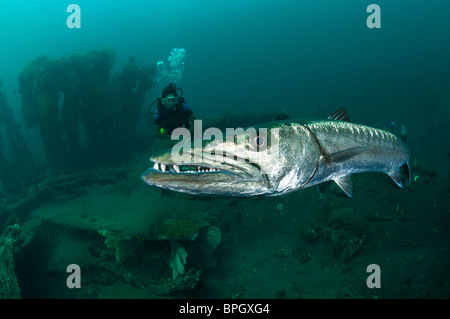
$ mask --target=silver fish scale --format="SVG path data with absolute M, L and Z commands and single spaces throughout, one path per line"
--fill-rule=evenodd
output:
M 321 147 L 323 155 L 328 156 L 356 148 L 362 148 L 360 153 L 354 155 L 344 161 L 327 165 L 320 165 L 318 170 L 310 184 L 320 183 L 325 180 L 333 179 L 340 176 L 350 175 L 356 173 L 374 171 L 383 172 L 390 175 L 397 170 L 400 165 L 409 161 L 409 148 L 403 141 L 392 134 L 388 132 L 374 128 L 352 123 L 339 121 L 315 121 L 304 124 L 316 135 L 317 140 Z
M 397 137 L 391 133 L 378 129 L 348 122 L 338 121 L 314 121 L 309 123 L 305 124 L 317 137 L 325 151 L 329 154 L 341 151 L 353 147 L 366 146 L 370 147 L 385 148 L 392 150 L 397 150 L 403 153 L 408 147 Z
M 299 119 L 287 122 L 275 122 L 262 124 L 258 127 L 266 127 L 270 130 L 271 147 L 262 152 L 251 152 L 244 147 L 231 147 L 225 142 L 218 142 L 221 149 L 234 155 L 219 163 L 207 157 L 203 157 L 203 162 L 199 165 L 207 168 L 189 174 L 177 173 L 163 169 L 163 165 L 172 165 L 176 171 L 177 163 L 172 161 L 170 149 L 155 154 L 151 158 L 156 168 L 144 171 L 142 178 L 147 184 L 193 194 L 221 196 L 236 196 L 247 197 L 263 195 L 274 196 L 319 184 L 333 179 L 352 197 L 351 186 L 348 176 L 358 173 L 371 172 L 380 172 L 388 174 L 401 188 L 410 183 L 409 150 L 407 144 L 393 134 L 379 129 L 337 120 L 314 121 Z M 251 163 L 237 161 L 236 158 L 249 158 Z

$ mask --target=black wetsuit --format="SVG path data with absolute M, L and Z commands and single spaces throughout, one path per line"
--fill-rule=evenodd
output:
M 160 126 L 166 130 L 167 134 L 171 134 L 173 130 L 180 127 L 184 127 L 190 129 L 189 117 L 193 114 L 190 108 L 187 104 L 180 100 L 173 108 L 169 110 L 165 110 L 159 101 L 158 103 L 157 110 L 155 115 L 154 122 L 155 124 Z

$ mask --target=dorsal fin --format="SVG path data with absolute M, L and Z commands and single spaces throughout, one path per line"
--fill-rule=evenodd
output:
M 328 119 L 333 120 L 346 121 L 348 122 L 350 118 L 350 116 L 345 108 L 341 107 L 331 115 L 328 118 Z

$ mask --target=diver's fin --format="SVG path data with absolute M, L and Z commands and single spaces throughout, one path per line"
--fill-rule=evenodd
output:
M 351 177 L 351 175 L 346 175 L 348 176 L 342 176 L 335 179 L 334 180 L 338 185 L 349 197 L 353 197 L 353 187 Z
M 341 107 L 331 115 L 327 118 L 331 120 L 349 121 L 350 117 L 350 116 L 345 108 Z
M 366 150 L 366 147 L 362 146 L 360 147 L 355 147 L 341 151 L 328 155 L 324 156 L 328 164 L 332 163 L 333 162 L 339 162 L 344 161 L 351 158 L 352 157 L 357 155 Z
M 407 143 L 407 131 L 405 126 L 403 124 L 401 127 L 401 133 L 400 138 L 403 142 Z
M 411 172 L 410 167 L 408 162 L 404 164 L 399 168 L 392 174 L 390 174 L 390 176 L 398 186 L 402 187 L 407 186 L 410 184 L 411 178 Z

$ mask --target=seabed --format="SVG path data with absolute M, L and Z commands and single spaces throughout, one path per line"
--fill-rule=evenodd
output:
M 240 199 L 199 197 L 177 193 L 147 186 L 139 177 L 146 161 L 120 167 L 49 177 L 27 186 L 28 192 L 3 202 L 0 217 L 3 224 L 0 251 L 0 298 L 7 298 L 448 298 L 450 293 L 449 260 L 449 203 L 438 199 L 448 192 L 449 186 L 443 180 L 437 182 L 434 172 L 415 167 L 415 172 L 422 177 L 406 189 L 399 189 L 386 175 L 373 173 L 354 176 L 355 196 L 350 200 L 334 185 L 322 199 L 314 187 L 280 197 Z M 369 289 L 366 285 L 369 264 L 379 264 L 381 271 L 382 289 Z M 81 288 L 68 288 L 66 282 L 69 274 L 66 270 L 71 263 L 80 266 Z

